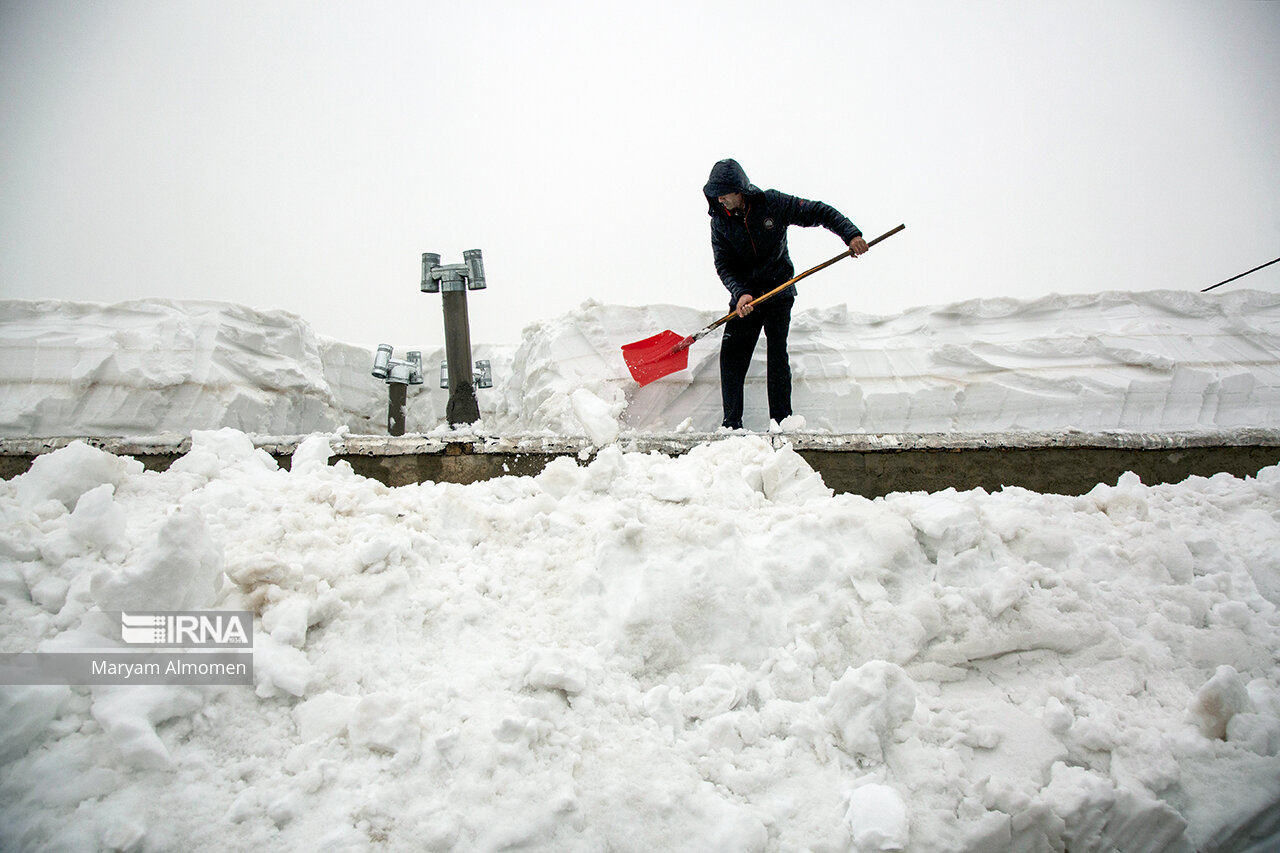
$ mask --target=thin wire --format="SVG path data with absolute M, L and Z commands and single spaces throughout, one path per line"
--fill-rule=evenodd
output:
M 1202 289 L 1201 292 L 1206 292 L 1222 285 L 1238 279 L 1276 263 L 1280 261 L 1280 257 L 1245 272 L 1232 277 L 1206 288 Z

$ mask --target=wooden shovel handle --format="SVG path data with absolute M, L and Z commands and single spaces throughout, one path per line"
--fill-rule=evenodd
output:
M 807 270 L 760 296 L 752 300 L 752 305 L 758 305 L 804 278 L 821 270 L 851 255 L 851 250 L 846 250 L 838 255 Z M 868 242 L 868 248 L 905 229 L 905 224 L 901 224 Z M 736 310 L 731 312 L 705 328 L 703 332 L 708 332 L 720 326 L 736 316 Z

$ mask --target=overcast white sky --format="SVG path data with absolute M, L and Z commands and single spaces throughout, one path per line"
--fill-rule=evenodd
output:
M 736 157 L 756 184 L 832 203 L 872 237 L 903 221 L 909 228 L 867 256 L 826 270 L 803 285 L 798 308 L 840 304 L 874 314 L 969 298 L 1106 290 L 1199 289 L 1280 255 L 1280 3 L 1273 0 L 1047 0 L 1043 2 L 452 2 L 309 2 L 0 0 L 0 297 L 114 301 L 143 297 L 205 298 L 294 311 L 325 335 L 354 343 L 433 346 L 443 342 L 440 297 L 419 292 L 420 254 L 432 250 L 454 264 L 469 247 L 484 251 L 490 289 L 469 294 L 473 341 L 515 344 L 525 323 L 570 311 L 587 299 L 624 304 L 674 303 L 719 311 L 728 299 L 712 268 L 702 186 L 715 159 Z M 823 230 L 791 229 L 792 258 L 801 270 L 840 252 L 840 241 Z M 1224 288 L 1280 289 L 1280 264 Z

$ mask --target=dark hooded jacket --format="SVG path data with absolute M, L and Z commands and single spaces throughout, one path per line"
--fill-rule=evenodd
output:
M 803 199 L 773 190 L 761 190 L 749 181 L 743 168 L 732 158 L 716 162 L 704 189 L 711 220 L 711 238 L 716 271 L 731 295 L 730 308 L 734 307 L 743 293 L 759 296 L 794 276 L 794 267 L 789 257 L 786 230 L 791 224 L 805 227 L 822 226 L 836 234 L 846 243 L 863 233 L 851 221 L 834 208 L 821 202 Z M 745 195 L 746 209 L 729 214 L 718 201 L 719 196 L 739 191 Z M 793 286 L 774 299 L 794 298 L 795 290 Z

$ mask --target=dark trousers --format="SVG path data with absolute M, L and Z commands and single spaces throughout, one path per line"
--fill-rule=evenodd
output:
M 754 310 L 746 318 L 734 317 L 725 324 L 720 353 L 720 366 L 724 420 L 723 426 L 733 429 L 743 428 L 744 383 L 761 331 L 765 333 L 767 350 L 767 387 L 770 418 L 779 423 L 791 415 L 791 374 L 787 349 L 787 339 L 794 296 L 783 296 L 771 299 Z

